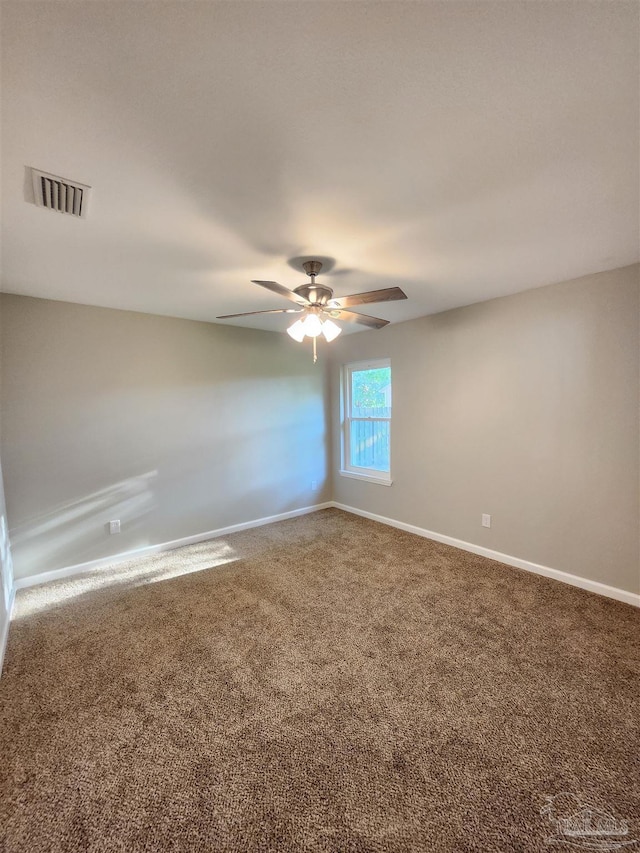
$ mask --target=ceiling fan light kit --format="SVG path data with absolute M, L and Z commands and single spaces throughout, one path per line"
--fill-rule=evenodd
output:
M 287 333 L 297 342 L 302 342 L 306 336 L 313 340 L 314 364 L 317 360 L 316 341 L 321 333 L 327 342 L 334 340 L 342 331 L 333 319 L 365 325 L 372 328 L 383 328 L 389 321 L 350 311 L 345 309 L 351 306 L 370 303 L 406 299 L 404 292 L 397 287 L 333 298 L 333 288 L 317 284 L 315 279 L 323 265 L 320 261 L 311 260 L 303 263 L 304 270 L 311 279 L 311 283 L 290 290 L 276 282 L 254 280 L 253 282 L 294 302 L 300 307 L 296 309 L 273 309 L 220 316 L 216 319 L 224 319 L 265 313 L 303 313 L 302 317 L 298 319 L 287 329 Z
M 306 335 L 303 320 L 299 320 L 295 321 L 292 325 L 288 327 L 287 332 L 294 341 L 301 343 Z
M 330 342 L 336 338 L 341 332 L 341 328 L 330 319 L 326 319 L 323 324 L 322 329 L 322 333 L 326 341 Z

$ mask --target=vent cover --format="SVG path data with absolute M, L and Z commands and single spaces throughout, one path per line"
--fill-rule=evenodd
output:
M 36 205 L 80 218 L 86 217 L 90 187 L 73 181 L 33 169 L 32 168 L 33 185 Z

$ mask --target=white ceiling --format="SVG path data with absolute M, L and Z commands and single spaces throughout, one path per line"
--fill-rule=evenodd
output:
M 366 307 L 365 312 L 398 321 L 638 261 L 639 169 L 638 3 L 617 2 L 305 2 L 2 2 L 2 290 L 15 293 L 204 320 L 223 313 L 283 307 L 289 304 L 249 282 L 253 279 L 274 279 L 291 288 L 307 280 L 286 263 L 292 256 L 334 256 L 335 270 L 323 279 L 338 295 L 394 285 L 404 288 L 409 301 Z M 80 221 L 33 206 L 27 168 L 31 166 L 93 186 L 88 220 Z M 285 316 L 246 319 L 241 325 L 278 330 L 291 321 Z

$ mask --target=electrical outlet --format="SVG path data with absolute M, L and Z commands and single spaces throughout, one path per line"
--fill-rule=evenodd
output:
M 491 515 L 489 514 L 482 514 L 482 526 L 488 528 L 492 527 L 491 526 Z
M 120 519 L 116 520 L 111 520 L 109 523 L 109 531 L 110 535 L 118 534 L 121 532 Z
M 316 480 L 312 480 L 311 483 L 311 487 L 312 491 L 316 491 L 318 487 L 318 484 Z

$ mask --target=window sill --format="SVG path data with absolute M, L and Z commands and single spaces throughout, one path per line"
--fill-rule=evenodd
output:
M 391 479 L 373 475 L 357 473 L 349 471 L 341 470 L 340 469 L 339 474 L 344 477 L 360 480 L 384 486 L 391 486 L 393 481 Z

